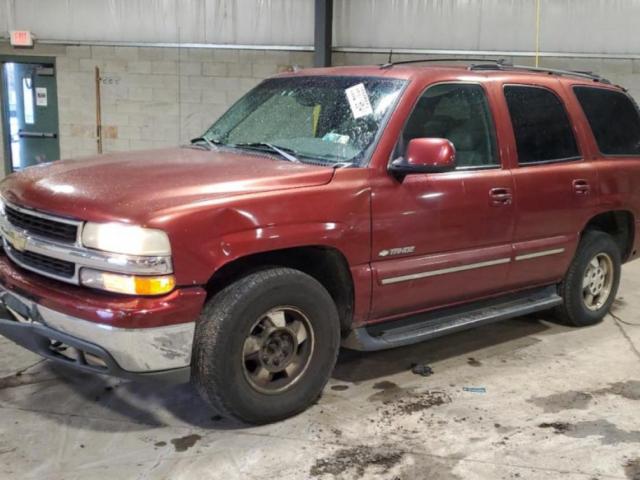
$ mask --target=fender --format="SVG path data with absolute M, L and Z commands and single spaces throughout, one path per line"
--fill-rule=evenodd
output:
M 357 256 L 354 252 L 345 251 L 345 245 L 350 234 L 350 228 L 348 224 L 337 222 L 312 222 L 308 223 L 283 225 L 276 225 L 268 227 L 259 227 L 232 233 L 211 240 L 204 249 L 206 253 L 204 260 L 211 268 L 210 275 L 225 265 L 246 256 L 273 251 L 301 247 L 325 247 L 335 249 L 345 257 L 350 265 Z
M 171 229 L 169 233 L 172 245 L 175 275 L 178 285 L 204 285 L 218 269 L 230 262 L 249 255 L 290 248 L 316 246 L 336 249 L 344 256 L 351 268 L 369 264 L 371 232 L 369 172 L 365 169 L 345 169 L 336 173 L 331 183 L 327 185 L 277 191 L 227 198 L 214 205 L 203 205 L 170 215 L 163 211 L 163 218 L 171 217 Z

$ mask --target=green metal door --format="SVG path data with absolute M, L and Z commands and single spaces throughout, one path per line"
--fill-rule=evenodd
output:
M 3 90 L 3 109 L 5 144 L 9 144 L 6 150 L 10 161 L 8 165 L 11 172 L 34 165 L 59 159 L 60 155 L 59 146 L 58 113 L 55 68 L 52 63 L 25 63 L 8 61 L 2 64 Z

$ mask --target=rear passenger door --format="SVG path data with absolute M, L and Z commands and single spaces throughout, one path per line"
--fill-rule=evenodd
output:
M 597 205 L 597 174 L 593 162 L 585 160 L 579 132 L 576 126 L 576 114 L 575 105 L 570 105 L 574 112 L 571 116 L 562 95 L 560 81 L 552 80 L 543 85 L 503 84 L 504 99 L 513 130 L 513 145 L 511 150 L 516 159 L 513 170 L 516 210 L 512 265 L 509 274 L 509 285 L 514 288 L 557 282 L 563 277 L 573 256 L 579 237 L 579 233 Z

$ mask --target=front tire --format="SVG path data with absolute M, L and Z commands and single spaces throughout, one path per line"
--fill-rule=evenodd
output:
M 557 315 L 565 324 L 579 327 L 593 325 L 599 323 L 608 312 L 616 296 L 620 280 L 621 268 L 621 255 L 619 247 L 611 236 L 603 232 L 597 231 L 587 231 L 580 242 L 574 259 L 564 280 L 560 286 L 560 294 L 565 302 L 555 310 Z
M 248 423 L 261 424 L 289 417 L 305 409 L 317 400 L 328 380 L 335 364 L 339 347 L 340 331 L 337 309 L 327 290 L 316 280 L 302 272 L 287 268 L 272 268 L 250 274 L 225 288 L 208 301 L 196 326 L 192 367 L 192 376 L 199 393 L 214 409 L 226 416 L 234 417 Z

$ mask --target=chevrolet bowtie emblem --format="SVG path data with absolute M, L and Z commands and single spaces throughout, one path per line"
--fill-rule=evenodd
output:
M 12 246 L 17 250 L 21 252 L 25 250 L 28 241 L 28 237 L 19 232 L 14 231 L 7 237 Z

